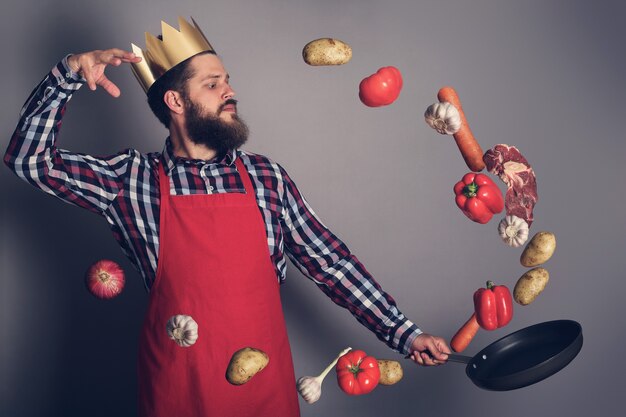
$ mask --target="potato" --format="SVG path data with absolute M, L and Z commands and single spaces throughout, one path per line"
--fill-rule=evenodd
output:
M 352 50 L 350 46 L 342 41 L 337 39 L 327 38 L 320 38 L 312 41 L 305 45 L 302 52 L 303 58 L 306 63 L 313 66 L 334 65 L 340 65 L 348 63 L 352 56 Z
M 525 248 L 520 258 L 520 261 L 523 266 L 532 267 L 540 265 L 548 261 L 553 254 L 556 248 L 556 239 L 553 233 L 545 231 L 541 231 L 534 235 Z
M 513 294 L 515 301 L 519 304 L 524 306 L 532 303 L 535 299 L 545 288 L 549 280 L 549 274 L 547 270 L 541 267 L 537 267 L 526 272 L 519 278 L 514 288 Z
M 393 360 L 377 359 L 380 371 L 380 377 L 379 384 L 386 385 L 392 385 L 396 383 L 402 379 L 403 375 L 403 371 L 400 363 Z
M 246 347 L 234 353 L 228 365 L 226 376 L 228 382 L 234 385 L 241 385 L 247 382 L 256 374 L 265 368 L 269 362 L 269 358 L 267 354 L 261 350 L 249 347 Z

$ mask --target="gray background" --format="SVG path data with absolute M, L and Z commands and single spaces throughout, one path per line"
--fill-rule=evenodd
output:
M 27 0 L 3 2 L 0 29 L 5 61 L 0 65 L 3 99 L 0 121 L 5 147 L 17 121 L 19 109 L 33 87 L 67 53 L 144 43 L 144 31 L 159 33 L 161 18 L 175 26 L 177 15 L 194 16 L 222 57 L 240 101 L 240 112 L 252 129 L 248 150 L 268 155 L 286 168 L 323 221 L 343 240 L 398 303 L 403 312 L 426 331 L 450 338 L 472 311 L 471 294 L 489 278 L 511 287 L 526 270 L 518 261 L 521 250 L 503 245 L 496 233 L 499 216 L 486 226 L 471 222 L 454 205 L 451 187 L 468 171 L 451 137 L 439 135 L 423 122 L 423 113 L 443 84 L 458 89 L 471 127 L 485 151 L 499 142 L 517 146 L 536 170 L 539 198 L 531 233 L 546 229 L 557 234 L 558 250 L 545 266 L 552 276 L 547 288 L 532 305 L 517 308 L 510 326 L 491 332 L 481 331 L 466 352 L 472 353 L 512 331 L 543 321 L 566 318 L 581 322 L 586 340 L 579 357 L 560 373 L 534 386 L 501 394 L 477 389 L 465 375 L 463 364 L 420 369 L 387 348 L 343 310 L 334 305 L 291 265 L 282 293 L 297 375 L 317 375 L 344 346 L 360 348 L 377 357 L 401 360 L 406 376 L 396 386 L 380 387 L 368 396 L 348 397 L 339 390 L 332 374 L 326 379 L 321 400 L 312 406 L 301 401 L 302 416 L 459 415 L 465 416 L 586 415 L 605 415 L 623 408 L 625 362 L 620 354 L 626 341 L 623 322 L 626 262 L 624 250 L 626 190 L 624 123 L 626 8 L 621 1 L 368 1 L 364 0 L 146 1 Z M 138 274 L 120 252 L 103 219 L 38 192 L 16 178 L 3 165 L 0 169 L 2 195 L 1 360 L 2 416 L 132 416 L 135 410 L 135 358 L 138 332 L 147 298 Z M 95 154 L 110 154 L 130 146 L 145 152 L 161 149 L 166 133 L 149 111 L 143 93 L 127 68 L 108 71 L 124 92 L 118 100 L 82 89 L 70 103 L 58 144 L 63 148 Z M 371 109 L 360 104 L 357 94 L 359 80 L 388 64 L 398 67 L 405 78 L 400 98 L 389 107 Z M 93 298 L 84 288 L 82 276 L 89 264 L 102 257 L 117 260 L 127 272 L 127 288 L 119 298 L 106 302 Z M 303 45 L 319 37 L 338 37 L 353 46 L 353 61 L 341 67 L 309 67 L 300 58 Z

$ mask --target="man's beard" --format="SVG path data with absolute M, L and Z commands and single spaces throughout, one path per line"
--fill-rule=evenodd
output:
M 203 107 L 188 99 L 186 99 L 186 119 L 185 126 L 189 137 L 193 143 L 204 145 L 215 151 L 217 157 L 222 157 L 229 151 L 239 148 L 247 141 L 249 130 L 245 122 L 234 113 L 231 116 L 233 121 L 227 122 L 220 118 L 219 115 L 225 105 L 230 104 L 236 105 L 236 100 L 230 99 L 221 105 L 216 113 L 203 114 Z

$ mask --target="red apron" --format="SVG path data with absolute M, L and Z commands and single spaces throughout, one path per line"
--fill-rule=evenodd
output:
M 247 416 L 296 417 L 300 415 L 292 360 L 280 298 L 278 281 L 269 254 L 265 229 L 249 176 L 241 160 L 237 157 L 236 166 L 245 186 L 246 193 L 170 196 L 170 180 L 159 162 L 160 204 L 160 246 L 156 278 L 151 289 L 148 307 L 140 337 L 138 365 L 139 413 L 140 417 L 242 417 Z M 268 366 L 243 385 L 231 385 L 225 377 L 228 364 L 233 353 L 246 346 L 263 350 L 269 357 Z M 181 347 L 168 337 L 165 324 L 174 315 L 189 315 L 198 323 L 198 339 L 191 347 Z

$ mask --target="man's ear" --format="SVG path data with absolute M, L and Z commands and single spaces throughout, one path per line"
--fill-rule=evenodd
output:
M 163 99 L 165 103 L 171 111 L 177 114 L 182 114 L 184 111 L 184 103 L 182 95 L 178 92 L 173 90 L 169 90 L 165 92 Z

